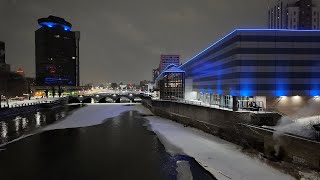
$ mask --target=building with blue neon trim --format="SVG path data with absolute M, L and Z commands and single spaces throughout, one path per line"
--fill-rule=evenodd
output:
M 66 21 L 62 18 L 57 17 L 53 16 L 48 16 L 50 17 L 38 19 L 38 23 L 40 27 L 35 33 L 36 57 L 36 84 L 39 86 L 54 86 L 58 85 L 67 86 L 79 86 L 80 82 L 79 75 L 79 48 L 80 32 L 76 31 L 77 32 L 71 31 L 72 24 Z
M 302 30 L 268 29 L 237 29 L 230 33 L 201 52 L 180 66 L 181 70 L 185 71 L 185 85 L 186 89 L 185 94 L 185 99 L 197 99 L 212 104 L 218 104 L 231 109 L 234 105 L 234 101 L 246 101 L 250 99 L 253 101 L 259 101 L 264 108 L 275 108 L 273 104 L 285 96 L 290 97 L 314 97 L 320 96 L 320 30 Z

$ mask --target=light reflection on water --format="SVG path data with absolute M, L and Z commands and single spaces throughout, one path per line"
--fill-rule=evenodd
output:
M 58 120 L 60 120 L 67 116 L 69 112 L 80 107 L 80 105 L 78 106 L 66 106 L 53 109 L 48 109 L 42 110 L 35 112 L 26 113 L 18 116 L 14 116 L 10 117 L 0 118 L 0 144 L 2 144 L 17 138 L 24 134 L 30 133 L 32 131 L 43 126 L 54 123 Z
M 1 125 L 1 136 L 2 138 L 6 137 L 8 132 L 8 128 L 6 124 L 7 123 L 1 122 L 0 121 Z
M 36 127 L 39 127 L 41 124 L 41 116 L 40 112 L 37 112 L 35 115 L 36 123 Z

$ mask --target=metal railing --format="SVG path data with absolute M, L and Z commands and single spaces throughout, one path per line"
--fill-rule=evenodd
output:
M 232 108 L 226 106 L 220 105 L 216 105 L 207 103 L 200 101 L 193 101 L 181 99 L 178 99 L 174 100 L 174 102 L 178 102 L 188 104 L 201 106 L 214 108 L 219 109 L 228 110 L 232 110 Z
M 24 107 L 37 105 L 42 104 L 49 104 L 54 102 L 56 101 L 51 101 L 45 100 L 47 101 L 40 101 L 27 103 L 23 103 L 9 104 L 5 103 L 7 102 L 2 102 L 1 104 L 1 108 L 15 108 Z
M 242 100 L 238 100 L 238 105 L 237 103 L 239 111 L 250 111 L 263 112 L 266 110 L 262 107 L 264 107 L 264 105 L 262 101 L 258 101 Z
M 238 109 L 238 111 L 245 112 L 252 112 L 261 113 L 272 112 L 267 110 L 263 108 L 263 102 L 261 101 L 254 101 L 238 100 L 238 105 L 237 103 Z M 228 106 L 216 104 L 211 104 L 200 101 L 193 101 L 181 99 L 176 99 L 171 101 L 178 102 L 188 104 L 201 106 L 208 107 L 225 110 L 232 110 L 233 108 Z M 249 104 L 249 103 L 252 102 L 256 103 L 257 104 L 252 106 L 254 107 L 250 107 Z

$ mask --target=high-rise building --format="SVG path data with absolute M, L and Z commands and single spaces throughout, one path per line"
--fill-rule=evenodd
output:
M 53 86 L 57 85 L 68 86 L 79 86 L 80 82 L 79 77 L 79 48 L 80 32 L 75 32 L 71 31 L 72 24 L 68 22 L 61 18 L 53 16 L 49 16 L 48 18 L 42 18 L 37 21 L 40 27 L 35 33 L 36 57 L 36 84 L 39 86 Z
M 320 10 L 317 4 L 315 4 L 315 1 L 309 0 L 277 0 L 271 4 L 268 13 L 268 27 L 271 29 L 300 29 L 304 30 L 313 29 L 320 29 Z
M 10 65 L 8 64 L 6 64 L 5 57 L 5 43 L 1 41 L 0 42 L 0 72 L 10 72 Z
M 153 69 L 152 74 L 152 80 L 154 83 L 157 77 L 158 77 L 160 73 L 159 72 L 159 68 L 155 68 L 157 69 Z
M 160 73 L 167 67 L 172 64 L 179 66 L 180 64 L 180 56 L 178 55 L 161 55 L 160 63 L 159 67 L 159 71 Z
M 5 43 L 1 41 L 0 42 L 0 63 L 5 63 Z

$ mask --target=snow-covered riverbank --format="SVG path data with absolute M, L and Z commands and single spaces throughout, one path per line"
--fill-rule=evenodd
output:
M 258 160 L 248 156 L 242 153 L 240 147 L 211 135 L 205 133 L 196 129 L 187 127 L 169 120 L 154 116 L 146 117 L 149 120 L 152 130 L 156 132 L 161 141 L 170 153 L 177 153 L 179 154 L 184 153 L 189 156 L 193 157 L 204 167 L 218 179 L 226 180 L 230 179 L 243 180 L 269 180 L 273 179 L 282 180 L 289 180 L 294 178 L 279 171 Z

